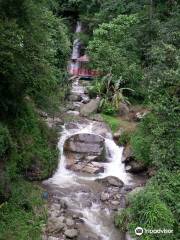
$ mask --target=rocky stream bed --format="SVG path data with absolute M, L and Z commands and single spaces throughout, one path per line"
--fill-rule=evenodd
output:
M 136 177 L 126 171 L 122 156 L 123 154 L 123 148 L 118 146 L 113 140 L 111 131 L 103 121 L 99 115 L 90 115 L 97 111 L 99 99 L 90 100 L 83 82 L 78 80 L 73 81 L 71 93 L 69 97 L 69 109 L 66 114 L 73 120 L 63 124 L 58 145 L 60 152 L 58 168 L 51 178 L 43 182 L 44 187 L 47 189 L 49 197 L 48 206 L 48 222 L 43 235 L 43 240 L 63 240 L 67 239 L 88 240 L 121 240 L 130 239 L 125 233 L 121 233 L 114 225 L 114 216 L 117 211 L 125 207 L 126 203 L 126 194 L 144 183 L 144 178 L 136 175 Z M 56 124 L 61 125 L 57 118 Z M 73 116 L 78 116 L 74 121 Z

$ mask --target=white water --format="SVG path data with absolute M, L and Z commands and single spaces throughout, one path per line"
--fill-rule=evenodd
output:
M 109 176 L 113 176 L 117 177 L 122 180 L 125 184 L 129 183 L 131 179 L 129 175 L 125 171 L 124 166 L 121 161 L 123 148 L 116 145 L 116 143 L 112 140 L 112 136 L 110 133 L 106 134 L 105 142 L 107 158 L 108 162 L 104 163 L 104 167 L 105 169 L 104 173 L 98 174 L 95 176 L 85 176 L 81 174 L 73 172 L 67 169 L 66 168 L 66 160 L 65 156 L 63 152 L 63 147 L 66 140 L 71 136 L 75 134 L 86 133 L 95 134 L 94 129 L 96 122 L 85 119 L 85 121 L 79 122 L 73 122 L 75 125 L 73 129 L 71 128 L 69 129 L 66 124 L 63 127 L 59 141 L 58 146 L 60 151 L 59 162 L 57 170 L 53 176 L 44 183 L 50 186 L 55 186 L 57 191 L 63 192 L 63 196 L 61 198 L 67 202 L 69 208 L 74 212 L 80 213 L 84 216 L 82 218 L 90 230 L 98 236 L 99 236 L 101 240 L 121 240 L 120 233 L 115 230 L 109 209 L 107 208 L 102 208 L 102 204 L 97 201 L 93 202 L 91 194 L 94 194 L 93 197 L 96 197 L 96 193 L 93 193 L 91 186 L 95 179 L 102 178 Z M 81 95 L 84 100 L 88 97 L 84 94 L 85 88 L 81 85 L 80 85 L 78 80 L 72 84 L 72 88 L 71 92 L 77 94 Z M 75 39 L 73 49 L 72 58 L 79 56 L 78 47 L 78 40 Z M 77 24 L 76 32 L 81 32 L 82 27 L 80 23 Z M 90 192 L 85 192 L 81 191 L 81 187 L 85 186 L 87 189 L 90 188 Z M 67 113 L 77 115 L 80 113 L 77 111 L 70 111 Z M 74 104 L 79 105 L 79 102 L 75 102 Z M 92 204 L 88 205 L 90 201 Z

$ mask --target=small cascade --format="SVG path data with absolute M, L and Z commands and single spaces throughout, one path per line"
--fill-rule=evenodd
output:
M 80 230 L 80 234 L 96 237 L 92 239 L 111 240 L 124 240 L 119 231 L 114 227 L 112 211 L 107 207 L 103 205 L 99 198 L 99 183 L 95 180 L 102 179 L 109 176 L 113 176 L 118 178 L 126 184 L 129 184 L 131 180 L 131 176 L 125 172 L 124 164 L 121 161 L 123 148 L 118 146 L 112 139 L 112 134 L 109 132 L 106 137 L 102 136 L 105 140 L 106 152 L 106 157 L 108 161 L 104 162 L 104 173 L 100 173 L 95 175 L 86 175 L 66 169 L 66 158 L 63 151 L 63 147 L 66 140 L 73 135 L 83 133 L 95 134 L 95 129 L 97 129 L 97 123 L 98 122 L 84 118 L 79 121 L 73 121 L 73 127 L 68 128 L 68 123 L 63 126 L 60 139 L 59 140 L 58 147 L 60 151 L 59 164 L 56 173 L 52 176 L 53 177 L 43 182 L 50 188 L 55 189 L 56 194 L 59 195 L 60 199 L 66 202 L 70 211 L 82 215 L 81 219 L 84 222 L 83 229 Z M 79 95 L 84 96 L 85 87 L 79 84 L 79 81 L 75 81 L 72 86 L 72 92 Z
M 100 181 L 107 177 L 115 177 L 120 180 L 126 185 L 132 183 L 131 174 L 126 173 L 124 165 L 121 161 L 122 157 L 123 148 L 118 146 L 113 140 L 111 132 L 107 130 L 105 135 L 101 128 L 103 126 L 97 121 L 91 120 L 87 118 L 79 116 L 79 120 L 70 122 L 71 126 L 70 128 L 68 123 L 64 123 L 59 141 L 58 146 L 60 152 L 58 168 L 52 177 L 44 182 L 44 185 L 50 190 L 52 195 L 56 197 L 55 199 L 65 202 L 71 215 L 77 213 L 83 223 L 77 225 L 80 227 L 78 229 L 79 235 L 76 239 L 81 240 L 79 239 L 110 240 L 125 240 L 124 236 L 114 227 L 114 215 L 110 206 L 101 201 L 101 194 L 104 191 L 109 191 L 109 189 L 104 189 L 104 187 Z M 103 162 L 104 172 L 95 174 L 83 174 L 79 172 L 76 172 L 66 169 L 66 158 L 64 152 L 64 144 L 67 139 L 76 134 L 81 134 L 81 133 L 101 136 L 105 140 L 106 156 L 107 161 Z M 73 101 L 73 104 L 78 110 L 67 111 L 67 114 L 72 115 L 79 115 L 79 108 L 83 101 L 87 101 L 89 97 L 85 94 L 86 87 L 83 86 L 77 78 L 72 84 L 71 94 L 73 95 L 80 96 L 81 101 Z M 75 68 L 76 60 L 79 56 L 80 52 L 79 51 L 80 42 L 77 38 L 73 45 L 73 50 L 71 58 L 71 63 Z M 121 203 L 119 204 L 121 197 L 120 188 L 116 187 L 110 187 L 110 191 L 115 191 L 119 198 L 119 202 L 115 201 L 121 208 Z M 80 22 L 77 22 L 76 33 L 81 32 L 82 26 Z M 64 231 L 63 234 L 59 235 L 60 239 L 67 239 L 64 235 Z M 66 210 L 61 213 L 63 218 Z M 55 202 L 55 207 L 57 207 L 57 200 Z M 74 229 L 75 233 L 76 229 Z

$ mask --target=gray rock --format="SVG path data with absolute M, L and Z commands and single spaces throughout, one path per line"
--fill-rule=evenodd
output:
M 102 166 L 97 166 L 97 164 L 93 163 L 91 165 L 87 165 L 87 163 L 93 162 L 96 161 L 104 161 L 105 159 L 105 149 L 104 138 L 101 137 L 93 134 L 75 134 L 65 141 L 64 147 L 64 151 L 67 161 L 67 168 L 79 171 L 85 168 L 86 164 L 89 169 L 90 168 L 94 168 L 99 169 L 102 173 Z
M 66 237 L 70 238 L 71 239 L 72 239 L 78 236 L 78 231 L 75 229 L 67 229 L 64 233 Z
M 117 187 L 123 187 L 124 185 L 124 183 L 118 178 L 113 176 L 109 176 L 105 178 L 109 184 L 110 185 Z
M 83 98 L 79 95 L 73 94 L 69 96 L 69 100 L 73 102 L 78 101 L 76 102 L 80 102 L 82 99 Z
M 126 171 L 132 173 L 136 173 L 134 174 L 139 173 L 140 173 L 146 170 L 146 167 L 143 163 L 135 161 L 130 161 L 132 162 L 129 162 L 127 166 L 125 168 Z
M 92 99 L 89 103 L 81 105 L 80 110 L 81 117 L 82 116 L 87 116 L 93 113 L 96 113 L 98 109 L 100 101 L 100 99 L 98 98 L 96 99 Z
M 48 240 L 59 240 L 61 239 L 51 236 L 50 237 L 49 235 Z
M 109 200 L 110 197 L 108 193 L 102 192 L 100 198 L 102 201 L 106 201 Z
M 113 134 L 113 139 L 115 140 L 119 140 L 120 137 L 124 131 L 125 130 L 121 128 Z
M 122 116 L 126 116 L 129 114 L 129 110 L 130 111 L 128 106 L 127 105 L 127 104 L 121 102 L 119 108 L 119 115 Z
M 67 218 L 66 221 L 66 225 L 69 227 L 73 227 L 75 225 L 75 221 L 73 219 L 69 218 Z
M 113 200 L 115 201 L 111 201 L 111 204 L 116 206 L 119 205 L 120 205 L 120 202 L 118 201 Z
M 133 160 L 134 160 L 133 152 L 130 145 L 128 145 L 124 148 L 123 153 L 122 162 L 126 164 Z
M 53 219 L 51 218 L 48 223 L 48 232 L 51 233 L 57 233 L 61 231 L 62 231 L 65 226 L 66 225 L 62 222 L 57 220 L 59 219 L 57 218 L 53 218 Z

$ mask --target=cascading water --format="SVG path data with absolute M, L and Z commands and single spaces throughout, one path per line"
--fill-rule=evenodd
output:
M 60 152 L 58 169 L 52 177 L 43 183 L 59 194 L 61 199 L 65 201 L 72 212 L 82 214 L 82 219 L 85 224 L 84 228 L 80 231 L 83 236 L 93 236 L 87 239 L 114 240 L 124 240 L 119 231 L 114 226 L 111 212 L 108 208 L 103 206 L 98 196 L 100 187 L 95 180 L 107 177 L 108 176 L 114 176 L 122 180 L 125 184 L 129 183 L 131 179 L 130 175 L 125 172 L 125 168 L 121 161 L 123 148 L 116 145 L 116 143 L 112 140 L 112 136 L 110 132 L 102 136 L 105 140 L 106 152 L 108 162 L 104 163 L 104 173 L 100 173 L 96 175 L 83 175 L 66 169 L 66 158 L 63 151 L 63 147 L 66 140 L 70 137 L 76 134 L 83 133 L 94 134 L 97 127 L 97 122 L 83 118 L 83 121 L 72 122 L 74 127 L 68 128 L 68 124 L 65 124 L 62 129 L 61 136 L 59 140 L 58 147 Z M 85 87 L 80 84 L 78 80 L 74 82 L 73 81 L 71 93 L 73 94 L 80 95 L 82 100 L 87 100 L 87 96 L 85 93 Z M 74 40 L 72 59 L 79 57 L 79 40 Z M 76 32 L 81 32 L 82 27 L 80 23 L 77 24 Z M 77 115 L 80 111 L 70 111 L 66 113 Z M 74 106 L 80 106 L 80 102 L 73 102 Z M 79 238 L 84 240 L 85 238 Z
M 126 184 L 128 184 L 130 180 L 130 176 L 125 172 L 124 166 L 121 161 L 123 148 L 116 145 L 117 144 L 113 141 L 110 133 L 105 137 L 105 141 L 106 151 L 108 162 L 104 163 L 104 167 L 105 169 L 104 173 L 100 173 L 95 176 L 84 176 L 81 174 L 66 169 L 66 160 L 65 156 L 63 152 L 63 147 L 66 140 L 71 136 L 81 133 L 87 133 L 94 134 L 94 125 L 96 125 L 96 121 L 86 120 L 82 122 L 74 122 L 74 128 L 68 129 L 68 124 L 64 124 L 58 146 L 60 151 L 59 164 L 57 170 L 53 176 L 49 180 L 45 181 L 45 184 L 52 185 L 56 186 L 56 191 L 59 187 L 59 191 L 64 192 L 61 198 L 68 203 L 69 208 L 74 212 L 80 213 L 82 214 L 82 218 L 87 226 L 86 232 L 92 232 L 98 236 L 103 240 L 117 240 L 121 239 L 120 234 L 114 227 L 110 212 L 108 208 L 103 208 L 100 202 L 96 198 L 89 206 L 89 199 L 94 198 L 97 194 L 95 190 L 94 194 L 88 191 L 86 192 L 82 191 L 82 188 L 87 190 L 92 188 L 92 186 L 96 188 L 95 180 L 109 176 L 113 176 L 117 177 L 122 180 Z M 74 82 L 72 88 L 72 92 L 78 94 L 84 95 L 84 87 L 78 85 L 78 82 Z

